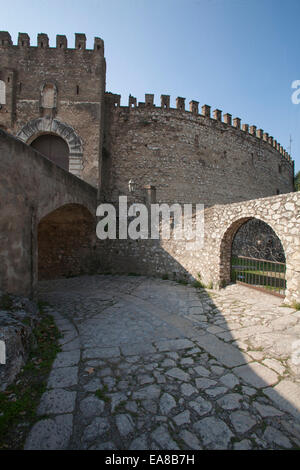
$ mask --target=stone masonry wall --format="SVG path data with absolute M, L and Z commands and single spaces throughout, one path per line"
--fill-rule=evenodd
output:
M 84 207 L 94 216 L 96 209 L 96 202 L 97 192 L 95 188 L 59 167 L 22 142 L 0 130 L 0 235 L 1 239 L 0 252 L 0 289 L 6 292 L 33 296 L 37 280 L 37 233 L 39 221 L 50 213 L 63 206 L 70 204 L 76 204 Z M 89 249 L 92 250 L 92 243 Z
M 230 282 L 230 266 L 232 241 L 237 230 L 247 221 L 255 217 L 270 225 L 282 243 L 286 259 L 286 275 L 287 281 L 286 302 L 291 303 L 295 301 L 300 302 L 300 226 L 299 222 L 300 212 L 300 194 L 299 192 L 225 205 L 220 205 L 209 208 L 204 211 L 204 222 L 205 234 L 203 247 L 197 246 L 193 241 L 177 240 L 112 240 L 98 241 L 98 255 L 101 260 L 101 269 L 105 271 L 151 275 L 160 277 L 166 275 L 171 279 L 183 279 L 189 281 L 196 279 L 207 285 L 213 285 L 216 289 Z
M 264 140 L 262 132 L 258 132 L 253 135 L 239 127 L 235 127 L 224 117 L 225 122 L 182 109 L 161 108 L 152 106 L 120 107 L 112 99 L 108 93 L 106 99 L 105 130 L 102 175 L 102 194 L 104 200 L 116 203 L 120 194 L 128 194 L 128 183 L 132 178 L 136 185 L 135 197 L 137 201 L 143 200 L 143 187 L 150 184 L 156 188 L 157 203 L 202 203 L 208 206 L 252 199 L 293 191 L 293 163 L 290 158 L 273 139 Z
M 0 127 L 16 136 L 30 122 L 38 118 L 48 118 L 50 124 L 42 131 L 27 136 L 26 143 L 30 143 L 40 133 L 47 132 L 47 127 L 51 130 L 51 122 L 54 118 L 58 121 L 71 127 L 83 142 L 83 155 L 70 154 L 70 171 L 79 176 L 94 186 L 98 186 L 99 172 L 99 157 L 101 153 L 102 141 L 102 130 L 100 125 L 103 112 L 106 68 L 104 56 L 104 44 L 101 39 L 95 38 L 94 50 L 86 50 L 86 44 L 85 35 L 76 34 L 75 43 L 75 49 L 68 48 L 66 36 L 57 36 L 57 42 L 56 47 L 49 47 L 49 41 L 47 35 L 39 34 L 37 47 L 30 46 L 30 40 L 27 34 L 23 33 L 19 34 L 18 45 L 13 45 L 8 33 L 0 32 L 0 79 L 5 82 L 7 100 L 0 110 Z M 52 87 L 53 99 L 43 98 L 45 91 L 45 86 Z

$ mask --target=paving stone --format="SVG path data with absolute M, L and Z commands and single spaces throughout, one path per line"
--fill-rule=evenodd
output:
M 120 414 L 115 417 L 116 423 L 118 430 L 121 435 L 122 436 L 126 436 L 134 431 L 134 424 L 133 420 L 131 416 L 127 414 Z
M 121 345 L 120 347 L 123 355 L 128 356 L 132 355 L 135 356 L 136 354 L 145 355 L 150 354 L 155 352 L 155 348 L 150 344 L 140 343 L 135 344 L 129 343 L 131 344 Z
M 144 400 L 141 402 L 144 409 L 149 412 L 153 414 L 156 414 L 157 412 L 158 406 L 156 402 L 157 401 L 151 400 Z
M 174 367 L 176 364 L 177 363 L 173 360 L 169 358 L 168 358 L 164 360 L 161 365 L 163 367 Z
M 190 340 L 186 339 L 176 339 L 174 340 L 164 340 L 156 342 L 155 345 L 157 348 L 159 352 L 170 351 L 177 351 L 179 350 L 192 348 L 195 345 Z
M 132 398 L 135 400 L 150 399 L 156 399 L 160 396 L 161 390 L 157 385 L 150 385 L 136 391 L 132 394 Z
M 292 445 L 288 438 L 275 428 L 271 426 L 268 426 L 265 431 L 263 435 L 263 439 L 264 439 L 271 444 L 275 444 L 280 447 L 286 448 L 290 448 L 293 446 Z
M 161 396 L 160 401 L 160 410 L 161 414 L 166 415 L 168 415 L 173 408 L 176 407 L 176 402 L 173 396 L 167 393 L 165 393 Z
M 225 370 L 223 367 L 217 366 L 213 366 L 211 367 L 211 371 L 214 375 L 215 374 L 219 376 L 223 374 Z
M 245 353 L 243 353 L 233 346 L 226 344 L 215 336 L 209 333 L 205 335 L 201 336 L 197 339 L 197 344 L 206 351 L 220 361 L 220 363 L 230 368 L 239 366 L 248 362 L 249 358 Z
M 59 352 L 57 355 L 52 367 L 54 368 L 75 366 L 77 365 L 80 359 L 80 352 L 79 348 L 74 350 L 63 352 Z
M 236 442 L 234 445 L 234 450 L 251 450 L 252 448 L 252 442 L 247 439 L 245 439 L 239 442 Z
M 187 445 L 188 449 L 197 450 L 202 450 L 202 448 L 199 441 L 197 437 L 189 431 L 185 430 L 184 430 L 180 432 L 179 436 L 184 442 Z
M 83 359 L 92 359 L 96 358 L 103 359 L 108 359 L 114 357 L 119 357 L 120 355 L 120 351 L 118 347 L 110 347 L 106 348 L 88 348 L 84 350 L 82 355 Z
M 80 404 L 80 410 L 83 416 L 87 418 L 88 418 L 99 415 L 103 413 L 105 404 L 104 401 L 103 401 L 99 399 L 95 396 L 89 396 L 81 401 Z
M 96 417 L 89 426 L 86 427 L 83 434 L 82 439 L 84 442 L 88 441 L 92 441 L 96 439 L 97 437 L 101 436 L 110 430 L 110 426 L 109 422 L 107 418 L 100 417 Z
M 167 371 L 166 374 L 167 375 L 181 381 L 187 382 L 191 379 L 190 378 L 189 374 L 188 374 L 181 369 L 179 368 L 174 368 Z
M 85 391 L 94 392 L 102 388 L 102 384 L 100 379 L 96 377 L 93 377 L 90 381 L 83 386 L 83 388 Z
M 266 405 L 259 403 L 255 402 L 257 403 L 254 403 L 254 406 L 258 411 L 263 418 L 268 417 L 278 416 L 282 416 L 283 414 L 282 412 L 271 406 Z
M 233 410 L 238 409 L 241 407 L 240 403 L 243 399 L 242 395 L 237 394 L 233 393 L 224 396 L 217 401 L 220 407 L 226 410 Z
M 194 368 L 194 372 L 195 371 L 197 375 L 201 376 L 205 376 L 206 377 L 210 376 L 210 371 L 202 366 L 198 366 Z
M 278 361 L 277 360 L 268 358 L 263 361 L 263 364 L 277 372 L 279 375 L 283 375 L 285 371 L 286 368 Z
M 117 407 L 122 403 L 126 403 L 128 398 L 126 394 L 122 392 L 116 392 L 118 393 L 109 394 L 110 401 L 111 407 L 111 412 L 114 413 Z
M 181 359 L 180 364 L 183 366 L 188 365 L 192 365 L 194 364 L 194 360 L 192 358 L 188 357 Z
M 197 397 L 196 399 L 189 402 L 188 404 L 197 414 L 201 416 L 206 414 L 211 411 L 212 407 L 212 405 L 209 401 L 205 400 L 201 397 Z
M 264 394 L 268 396 L 281 410 L 286 411 L 295 417 L 300 422 L 300 384 L 293 382 L 289 380 L 283 380 L 273 388 L 269 388 L 264 390 Z
M 118 449 L 114 442 L 110 441 L 102 443 L 101 443 L 93 445 L 94 446 L 89 447 L 89 450 L 110 450 L 114 451 L 118 450 Z
M 78 380 L 78 367 L 60 367 L 62 368 L 53 369 L 50 374 L 48 379 L 47 388 L 51 389 L 52 388 L 61 388 L 70 387 L 77 384 Z
M 75 406 L 76 392 L 70 391 L 66 391 L 62 389 L 52 389 L 52 390 L 45 392 L 42 396 L 37 412 L 38 415 L 63 414 L 73 413 Z
M 149 448 L 147 442 L 147 435 L 145 434 L 142 435 L 134 439 L 131 443 L 129 447 L 129 450 L 149 450 Z
M 59 415 L 53 419 L 47 419 L 39 421 L 32 428 L 27 438 L 24 446 L 24 450 L 62 450 L 67 449 L 72 433 L 73 417 L 71 414 Z
M 194 394 L 195 393 L 197 393 L 197 389 L 190 384 L 187 384 L 185 383 L 181 385 L 181 393 L 186 396 L 190 396 Z
M 199 390 L 203 390 L 208 388 L 212 386 L 217 384 L 218 383 L 214 380 L 212 380 L 204 378 L 200 379 L 198 377 L 195 381 L 197 389 Z
M 215 450 L 224 450 L 228 449 L 230 441 L 233 436 L 232 432 L 230 430 L 223 420 L 213 417 L 208 417 L 200 420 L 194 423 L 193 427 L 197 433 L 201 436 L 202 441 L 205 448 Z
M 175 416 L 173 419 L 177 426 L 179 426 L 190 423 L 190 412 L 187 410 Z
M 239 379 L 233 374 L 229 373 L 220 378 L 220 381 L 229 388 L 231 389 L 235 387 L 235 386 L 239 384 Z
M 223 387 L 216 387 L 214 388 L 205 390 L 206 394 L 210 396 L 211 397 L 216 397 L 220 395 L 225 393 L 227 390 L 227 388 Z
M 277 383 L 278 381 L 278 375 L 274 372 L 268 368 L 259 363 L 252 363 L 244 366 L 233 368 L 234 373 L 243 379 L 247 383 L 257 388 L 264 388 Z
M 244 411 L 236 411 L 232 413 L 230 417 L 232 424 L 237 432 L 242 434 L 247 432 L 256 424 L 256 420 L 252 418 L 248 412 Z
M 168 429 L 165 425 L 162 425 L 156 429 L 151 435 L 151 436 L 156 443 L 160 446 L 162 450 L 180 450 L 179 448 L 170 435 Z

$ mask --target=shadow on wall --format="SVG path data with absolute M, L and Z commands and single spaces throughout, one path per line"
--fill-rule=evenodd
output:
M 283 377 L 262 363 L 263 358 L 256 360 L 239 348 L 236 340 L 246 341 L 245 329 L 231 331 L 217 298 L 214 301 L 213 293 L 203 289 L 197 289 L 167 281 L 158 282 L 150 278 L 139 281 L 139 277 L 131 276 L 132 282 L 127 279 L 125 291 L 120 290 L 121 276 L 101 276 L 89 277 L 87 285 L 86 278 L 70 279 L 62 282 L 46 283 L 41 285 L 41 300 L 46 300 L 65 314 L 64 306 L 67 300 L 69 316 L 73 312 L 81 311 L 81 316 L 72 316 L 72 321 L 80 323 L 80 328 L 86 333 L 81 338 L 83 348 L 87 340 L 90 348 L 113 347 L 129 345 L 131 351 L 136 346 L 136 351 L 147 350 L 147 342 L 152 344 L 164 339 L 188 338 L 191 342 L 189 348 L 199 347 L 202 353 L 193 355 L 194 364 L 188 366 L 186 371 L 190 376 L 188 382 L 198 390 L 188 397 L 184 396 L 180 388 L 183 382 L 172 380 L 172 394 L 184 399 L 184 405 L 178 406 L 168 413 L 166 425 L 172 421 L 172 434 L 178 433 L 184 429 L 196 435 L 205 449 L 223 449 L 232 448 L 235 443 L 247 440 L 249 446 L 255 448 L 296 448 L 300 441 L 299 385 L 287 377 Z M 96 292 L 112 292 L 118 296 L 111 312 L 98 310 L 102 314 L 84 317 L 82 305 L 81 309 L 77 309 L 78 298 L 71 296 L 75 289 L 80 299 L 83 295 L 86 304 L 90 303 Z M 132 342 L 132 335 L 118 335 L 118 328 L 124 328 L 120 321 L 127 302 L 130 307 L 130 319 L 135 338 Z M 254 326 L 246 328 L 252 337 L 256 327 L 268 341 L 268 352 L 259 350 L 260 355 L 270 355 L 271 348 L 268 327 L 263 328 L 256 322 Z M 172 418 L 182 410 L 182 406 L 190 412 L 191 423 L 175 426 Z M 190 371 L 199 365 L 210 371 L 210 376 L 202 376 Z M 161 393 L 169 391 L 170 380 L 166 373 L 166 383 L 160 385 Z M 136 384 L 129 374 L 127 391 L 132 391 Z M 128 449 L 126 438 L 120 441 L 118 449 Z M 103 333 L 108 324 L 114 330 L 111 335 Z M 266 301 L 262 301 L 263 305 L 268 305 L 269 295 L 259 293 L 257 297 L 265 296 Z M 202 307 L 195 308 L 195 291 Z M 161 321 L 155 322 L 156 317 L 165 322 L 164 331 L 161 334 Z M 148 333 L 144 334 L 143 322 L 146 318 Z M 128 281 L 136 285 L 134 290 L 128 288 Z M 182 349 L 174 347 L 178 354 L 182 355 Z M 110 365 L 108 357 L 103 368 Z M 178 358 L 178 368 L 184 368 Z M 195 410 L 199 399 L 199 413 Z M 89 286 L 89 292 L 85 292 L 85 285 Z M 153 320 L 153 330 L 148 331 Z M 147 424 L 151 423 L 152 416 L 147 420 Z M 220 373 L 219 366 L 225 369 Z M 143 409 L 144 419 L 147 412 Z M 217 387 L 219 393 L 213 393 Z M 185 308 L 188 303 L 192 308 Z M 87 337 L 89 331 L 94 333 Z M 213 380 L 210 387 L 209 380 Z M 130 328 L 130 323 L 125 324 Z M 184 354 L 189 352 L 184 349 Z
M 96 242 L 95 225 L 95 219 L 92 215 L 85 207 L 78 204 L 68 204 L 57 209 L 41 219 L 38 225 L 38 280 L 52 279 L 63 277 L 77 276 L 84 273 L 95 271 L 95 257 L 93 257 L 93 251 Z

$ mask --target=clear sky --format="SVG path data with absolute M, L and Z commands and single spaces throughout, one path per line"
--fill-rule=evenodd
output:
M 47 33 L 50 39 L 50 46 L 54 47 L 56 34 L 65 34 L 68 38 L 69 47 L 74 47 L 74 32 L 84 32 L 87 37 L 87 47 L 92 49 L 94 35 L 104 38 L 107 64 L 107 90 L 122 95 L 121 105 L 127 105 L 129 93 L 144 102 L 144 93 L 155 93 L 155 103 L 159 104 L 161 94 L 171 94 L 171 106 L 175 106 L 176 96 L 186 97 L 186 108 L 192 99 L 219 109 L 241 118 L 242 122 L 262 128 L 280 142 L 288 152 L 292 135 L 292 156 L 295 161 L 296 172 L 300 170 L 300 106 L 292 103 L 292 82 L 300 79 L 299 27 L 300 0 L 79 0 L 13 0 L 9 2 L 1 0 L 0 29 L 10 32 L 16 44 L 18 32 L 26 32 L 31 36 L 31 45 L 36 45 L 36 35 L 41 32 Z

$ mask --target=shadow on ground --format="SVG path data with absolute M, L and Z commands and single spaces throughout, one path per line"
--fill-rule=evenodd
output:
M 48 388 L 42 399 L 37 413 L 50 416 L 34 425 L 27 440 L 25 449 L 87 449 L 138 450 L 257 449 L 289 449 L 300 447 L 300 386 L 296 352 L 291 347 L 299 337 L 300 325 L 300 313 L 281 306 L 281 299 L 240 286 L 234 285 L 220 291 L 199 289 L 173 281 L 135 276 L 107 275 L 95 275 L 41 282 L 39 297 L 51 305 L 47 308 L 55 317 L 58 327 L 63 331 L 62 348 L 54 364 L 48 383 Z

